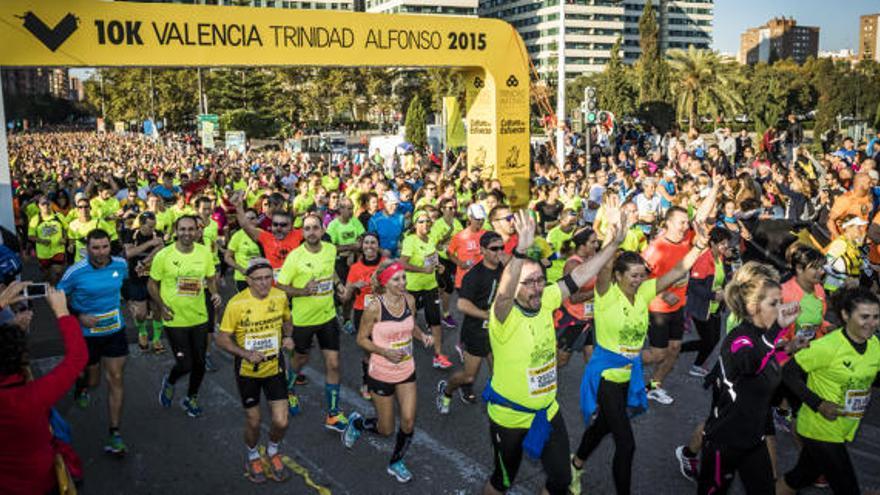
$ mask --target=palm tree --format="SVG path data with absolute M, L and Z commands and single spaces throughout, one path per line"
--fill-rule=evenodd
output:
M 667 52 L 670 71 L 671 86 L 676 100 L 678 118 L 687 116 L 690 127 L 695 127 L 701 111 L 716 117 L 723 113 L 731 115 L 740 109 L 743 105 L 742 97 L 736 89 L 738 83 L 742 81 L 743 77 L 735 61 L 710 50 L 697 49 L 690 45 L 687 51 L 680 49 L 672 49 Z

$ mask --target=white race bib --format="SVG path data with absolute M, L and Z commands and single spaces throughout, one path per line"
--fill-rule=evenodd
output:
M 843 416 L 850 418 L 859 419 L 863 417 L 870 400 L 870 390 L 847 390 L 845 395 L 844 410 Z
M 259 352 L 267 356 L 271 356 L 277 354 L 278 346 L 278 336 L 276 335 L 266 336 L 265 334 L 259 335 L 246 335 L 245 337 L 244 348 L 249 351 L 254 351 Z
M 634 347 L 621 344 L 618 347 L 618 353 L 623 356 L 629 359 L 633 359 L 638 356 L 641 351 L 641 347 Z
M 177 277 L 177 293 L 179 296 L 190 297 L 198 296 L 201 292 L 202 286 L 202 279 L 198 277 Z
M 816 333 L 816 325 L 805 325 L 798 328 L 796 333 L 796 337 L 805 340 L 814 340 Z
M 429 255 L 424 258 L 423 267 L 431 267 L 437 265 L 439 262 L 439 258 L 437 254 L 438 253 L 434 253 L 430 255 Z
M 316 291 L 316 295 L 325 295 L 333 292 L 333 279 L 326 279 L 324 280 L 318 281 Z
M 121 329 L 121 323 L 119 311 L 117 309 L 112 311 L 95 315 L 97 321 L 94 327 L 90 329 L 93 334 L 112 332 Z
M 396 350 L 400 350 L 404 351 L 405 355 L 398 364 L 408 360 L 412 359 L 413 350 L 412 343 L 412 338 L 407 338 L 409 339 L 393 342 L 390 345 L 391 349 Z
M 583 303 L 584 313 L 584 317 L 587 318 L 592 318 L 594 311 L 594 307 L 592 302 L 585 302 Z
M 540 366 L 527 369 L 527 377 L 530 396 L 535 397 L 547 394 L 555 391 L 557 387 L 557 366 L 555 358 Z

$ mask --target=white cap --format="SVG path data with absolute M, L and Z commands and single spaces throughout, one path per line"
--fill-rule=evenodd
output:
M 383 196 L 383 202 L 387 204 L 390 203 L 399 203 L 399 198 L 397 194 L 393 191 L 386 191 Z
M 868 222 L 862 218 L 857 216 L 842 224 L 840 228 L 845 229 L 854 226 L 863 226 L 868 225 Z
M 482 205 L 475 203 L 469 206 L 467 210 L 468 216 L 475 219 L 479 220 L 483 220 L 486 218 L 486 214 L 485 210 Z

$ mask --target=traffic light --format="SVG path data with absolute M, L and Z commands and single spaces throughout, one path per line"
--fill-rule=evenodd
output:
M 598 107 L 596 95 L 596 88 L 589 86 L 584 88 L 584 100 L 582 105 L 582 109 L 585 115 L 585 124 L 596 124 L 598 117 Z

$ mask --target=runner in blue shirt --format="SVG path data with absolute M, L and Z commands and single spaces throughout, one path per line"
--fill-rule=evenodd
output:
M 368 226 L 368 231 L 378 234 L 380 247 L 383 251 L 383 255 L 390 258 L 395 258 L 399 256 L 399 247 L 405 222 L 404 216 L 398 209 L 400 201 L 398 195 L 392 191 L 387 191 L 383 197 L 384 209 L 373 215 L 369 221 Z
M 123 401 L 123 371 L 128 348 L 124 327 L 125 323 L 120 304 L 122 284 L 128 273 L 128 267 L 124 258 L 110 256 L 111 244 L 109 234 L 102 229 L 94 229 L 85 238 L 87 254 L 86 258 L 68 268 L 57 287 L 66 293 L 71 311 L 79 319 L 89 351 L 89 359 L 87 368 L 77 381 L 74 394 L 75 401 L 82 409 L 89 405 L 88 388 L 95 388 L 100 381 L 99 365 L 103 365 L 108 381 L 108 402 L 110 414 L 110 436 L 104 448 L 105 452 L 119 456 L 124 455 L 127 450 L 119 432 Z

